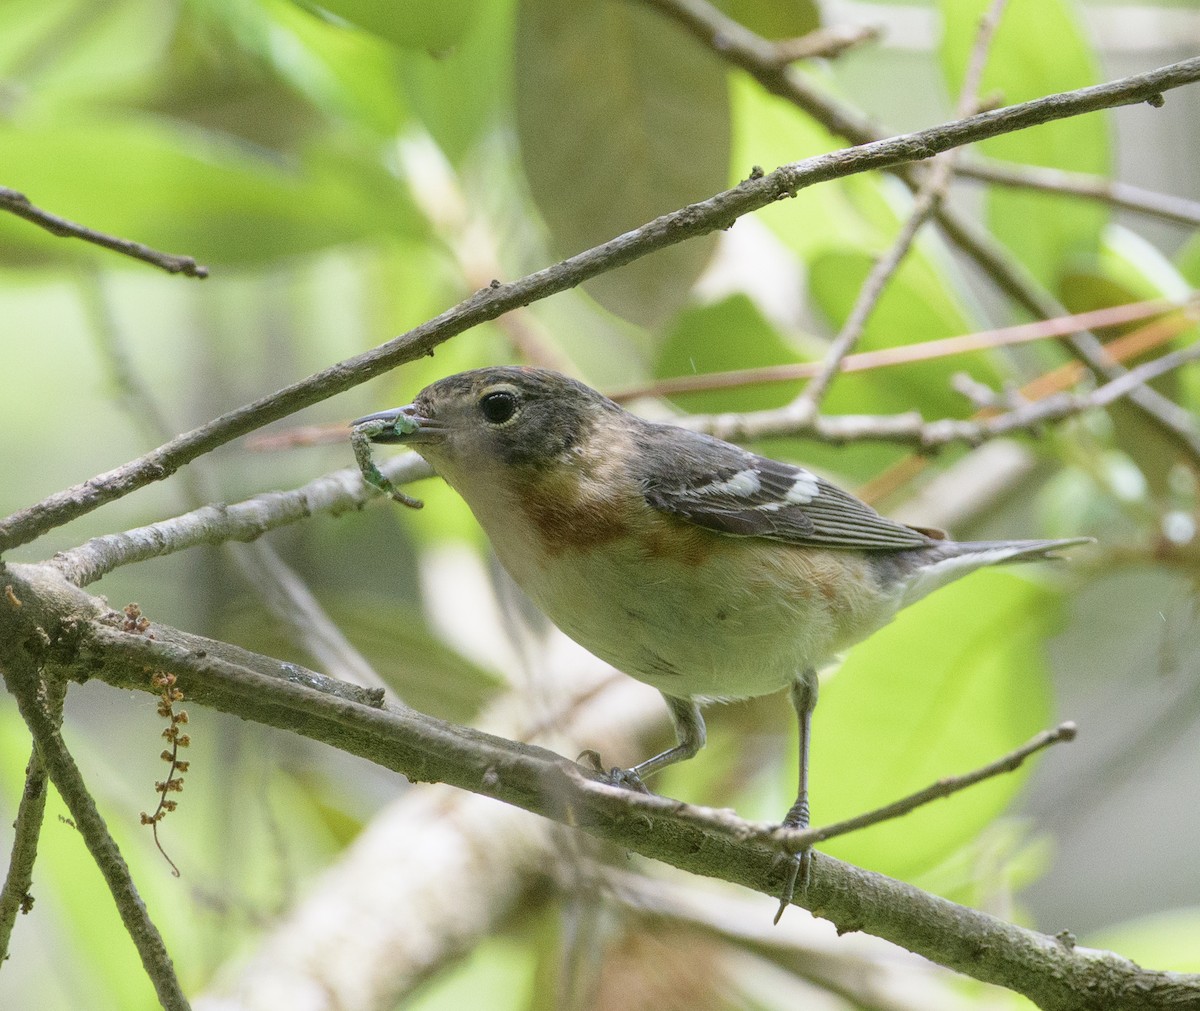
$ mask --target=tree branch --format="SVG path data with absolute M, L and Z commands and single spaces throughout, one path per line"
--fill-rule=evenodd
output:
M 18 912 L 27 913 L 32 909 L 34 900 L 30 890 L 47 795 L 47 774 L 36 747 L 32 751 L 26 770 L 25 781 L 14 826 L 14 835 L 8 870 L 0 896 L 0 971 L 8 957 L 9 942 Z
M 1200 310 L 1200 293 L 1193 293 L 1185 302 L 1162 299 L 1148 300 L 1013 326 L 850 354 L 842 362 L 840 372 L 848 373 L 913 363 L 1063 336 L 1081 329 L 1119 325 L 1183 310 Z M 609 392 L 610 398 L 621 404 L 643 397 L 667 397 L 682 393 L 744 387 L 750 385 L 811 379 L 822 366 L 820 362 L 793 363 L 661 378 Z M 321 441 L 315 431 L 300 429 L 287 444 L 306 445 Z M 276 448 L 271 436 L 260 439 L 264 448 Z M 1111 343 L 1106 345 L 1106 351 L 1119 360 Z M 1186 319 L 1186 328 L 1196 324 L 1192 319 Z
M 956 172 L 959 177 L 996 185 L 1044 191 L 1098 201 L 1119 208 L 1194 228 L 1200 226 L 1200 201 L 1153 191 L 1127 183 L 1095 175 L 1033 165 L 1013 164 L 964 158 Z
M 310 689 L 304 681 L 316 676 L 267 657 L 237 650 L 238 661 L 225 658 L 225 646 L 155 624 L 154 638 L 126 633 L 99 620 L 100 605 L 47 566 L 9 565 L 2 576 L 24 603 L 22 620 L 44 629 L 46 661 L 84 671 L 119 687 L 150 690 L 146 669 L 170 671 L 190 700 L 320 740 L 421 781 L 436 780 L 502 800 L 694 873 L 724 879 L 774 896 L 787 869 L 777 863 L 778 849 L 755 838 L 763 829 L 729 814 L 613 787 L 593 779 L 587 771 L 549 751 L 440 721 L 416 712 L 372 708 Z M 1114 954 L 1075 947 L 925 893 L 910 886 L 818 854 L 804 902 L 843 931 L 862 930 L 893 941 L 951 968 L 1023 993 L 1046 1009 L 1169 1007 L 1183 995 L 1200 992 L 1200 976 L 1147 971 Z M 0 641 L 10 644 L 8 663 L 20 661 L 24 637 L 14 633 L 14 608 L 0 608 Z
M 793 854 L 832 838 L 858 831 L 869 826 L 900 817 L 935 800 L 945 798 L 995 776 L 1015 771 L 1030 756 L 1054 744 L 1074 740 L 1077 730 L 1073 722 L 1065 722 L 1051 730 L 1043 731 L 1017 749 L 986 765 L 963 775 L 945 777 L 925 788 L 884 806 L 836 823 L 802 829 L 778 827 L 770 831 L 770 836 L 780 842 L 787 851 Z
M 52 712 L 57 707 L 47 701 L 62 689 L 43 682 L 40 661 L 34 654 L 47 646 L 44 619 L 52 619 L 51 628 L 61 629 L 66 615 L 56 613 L 52 603 L 23 595 L 30 584 L 18 579 L 15 589 L 5 578 L 10 572 L 0 567 L 0 578 L 6 582 L 6 602 L 0 604 L 0 670 L 32 735 L 37 752 L 112 894 L 123 922 L 164 1009 L 168 1011 L 188 1011 L 189 1007 L 164 944 L 135 886 L 128 867 L 106 825 L 61 734 Z M 70 602 L 74 621 L 83 620 L 92 607 L 79 611 L 77 602 Z M 67 599 L 56 593 L 51 599 L 61 605 Z
M 172 274 L 180 273 L 201 279 L 208 276 L 208 268 L 197 263 L 193 257 L 161 252 L 136 241 L 121 238 L 97 231 L 44 210 L 32 204 L 26 195 L 11 188 L 0 186 L 0 208 L 33 223 L 59 237 L 76 238 L 114 251 L 156 266 Z
M 349 468 L 332 472 L 289 491 L 264 493 L 234 504 L 212 503 L 172 518 L 122 532 L 98 536 L 77 547 L 57 553 L 51 562 L 70 583 L 86 586 L 116 568 L 205 544 L 216 545 L 231 541 L 253 541 L 269 531 L 320 514 L 336 516 L 361 507 L 381 493 L 365 483 L 357 469 Z M 430 466 L 414 453 L 406 453 L 380 464 L 380 469 L 389 480 L 404 483 L 433 476 Z
M 191 460 L 238 437 L 428 353 L 445 340 L 508 311 L 575 286 L 592 277 L 688 239 L 731 226 L 741 216 L 793 195 L 804 187 L 843 176 L 929 158 L 954 147 L 1047 122 L 1103 109 L 1155 100 L 1168 90 L 1200 80 L 1200 57 L 1102 85 L 1051 96 L 923 130 L 817 156 L 747 180 L 735 188 L 670 213 L 589 250 L 513 282 L 488 287 L 431 320 L 386 343 L 228 413 L 203 426 L 183 434 L 134 461 L 55 494 L 0 521 L 0 551 L 29 542 L 41 534 L 150 483 L 164 479 Z M 1152 390 L 1137 392 L 1139 403 Z

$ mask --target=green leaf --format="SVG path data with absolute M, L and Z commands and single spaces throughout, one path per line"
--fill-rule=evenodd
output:
M 823 689 L 813 722 L 812 799 L 814 823 L 822 824 L 859 814 L 902 797 L 945 776 L 965 773 L 1006 753 L 1046 727 L 1049 717 L 1049 681 L 1041 643 L 1058 624 L 1057 597 L 1037 584 L 1007 573 L 986 570 L 940 591 L 901 613 L 893 623 L 856 647 Z M 901 818 L 829 842 L 821 848 L 838 857 L 907 880 L 940 862 L 976 835 L 1010 802 L 1026 776 L 1020 772 L 1000 776 Z
M 126 93 L 156 66 L 168 45 L 176 17 L 175 9 L 166 12 L 160 0 L 107 0 L 101 4 L 71 0 L 5 0 L 0 5 L 0 89 L 7 118 L 81 104 L 95 105 Z
M 473 146 L 510 103 L 513 0 L 486 0 L 453 50 L 446 52 L 406 52 L 401 63 L 402 82 L 408 99 L 427 130 L 453 164 L 460 165 Z
M 518 12 L 515 57 L 517 118 L 522 157 L 531 192 L 551 232 L 556 250 L 565 255 L 576 253 L 725 187 L 729 162 L 730 132 L 728 96 L 723 65 L 677 26 L 645 7 L 620 0 L 583 0 L 567 5 L 551 0 L 522 0 Z M 678 245 L 590 282 L 589 292 L 615 313 L 652 327 L 667 321 L 678 310 L 709 258 L 717 237 L 710 235 Z
M 182 8 L 171 48 L 140 107 L 247 139 L 258 145 L 291 152 L 302 145 L 305 138 L 332 125 L 350 126 L 389 138 L 398 130 L 407 112 L 395 79 L 396 51 L 372 36 L 325 20 L 287 0 L 193 0 Z
M 1132 231 L 1113 224 L 1106 229 L 1098 256 L 1090 261 L 1092 268 L 1068 272 L 1063 279 L 1064 301 L 1072 312 L 1081 312 L 1155 298 L 1186 299 L 1191 289 L 1187 282 L 1158 250 Z M 1169 489 L 1171 472 L 1180 455 L 1179 447 L 1139 410 L 1124 402 L 1116 402 L 1107 411 L 1114 424 L 1114 441 L 1137 465 L 1156 494 L 1165 495 Z M 1173 400 L 1179 401 L 1184 373 L 1177 371 L 1157 378 L 1151 385 L 1159 392 Z M 1144 320 L 1097 332 L 1102 339 L 1114 339 L 1147 326 Z M 1192 326 L 1174 336 L 1166 347 L 1177 347 L 1192 343 L 1197 337 L 1197 326 Z M 1148 354 L 1128 360 L 1125 364 L 1138 364 L 1163 352 L 1160 348 Z
M 746 178 L 754 165 L 770 171 L 782 165 L 836 149 L 843 145 L 815 121 L 784 100 L 768 94 L 747 75 L 737 74 L 732 77 L 731 99 L 734 111 L 734 141 L 729 184 L 734 184 Z M 768 225 L 787 247 L 805 262 L 832 242 L 841 245 L 877 240 L 878 231 L 865 222 L 848 195 L 844 179 L 801 189 L 793 199 L 779 201 L 759 211 L 754 218 Z M 878 185 L 878 177 L 862 177 Z
M 888 413 L 918 409 L 930 417 L 964 417 L 972 411 L 971 403 L 951 389 L 950 380 L 955 372 L 966 372 L 978 381 L 995 384 L 999 375 L 986 354 L 976 353 L 839 376 L 825 402 L 830 413 Z M 968 333 L 975 324 L 948 284 L 924 258 L 907 256 L 888 284 L 869 317 L 856 348 L 861 351 L 878 350 Z M 875 261 L 868 253 L 846 249 L 827 252 L 815 258 L 810 269 L 811 296 L 836 329 L 842 328 Z
M 736 294 L 714 304 L 689 308 L 682 313 L 664 341 L 653 372 L 656 377 L 682 376 L 797 362 L 799 356 L 745 294 Z M 795 397 L 803 384 L 799 381 L 674 395 L 671 400 L 690 412 L 709 412 L 759 410 L 783 406 Z
M 981 97 L 999 93 L 1007 105 L 1093 84 L 1099 79 L 1097 61 L 1079 25 L 1075 6 L 1067 0 L 1014 0 L 1006 8 L 990 47 L 980 91 Z M 1022 261 L 1042 283 L 1054 288 L 1068 260 L 1094 254 L 1110 212 L 1103 204 L 1029 190 L 994 187 L 988 195 L 988 222 L 993 231 Z M 1104 116 L 1095 114 L 1067 119 L 983 141 L 981 151 L 996 159 L 1107 175 L 1111 168 L 1108 122 Z M 959 93 L 987 0 L 942 0 L 939 4 L 945 29 L 940 51 L 943 70 L 952 93 Z
M 1175 262 L 1181 274 L 1193 288 L 1200 288 L 1200 234 L 1197 234 L 1182 247 L 1176 255 Z
M 252 264 L 366 238 L 408 236 L 419 232 L 419 223 L 402 182 L 386 172 L 378 162 L 327 149 L 285 165 L 218 138 L 148 120 L 89 120 L 0 126 L 0 149 L 3 153 L 7 185 L 26 193 L 39 206 L 100 231 L 139 241 L 168 252 L 185 253 L 210 266 Z M 54 238 L 31 224 L 6 215 L 0 218 L 0 256 L 9 263 L 25 264 L 85 256 L 119 260 L 116 254 L 97 251 L 78 241 Z
M 1200 906 L 1162 912 L 1106 928 L 1101 932 L 1086 939 L 1088 945 L 1114 951 L 1141 964 L 1160 971 L 1193 973 L 1200 972 Z
M 321 7 L 339 17 L 398 46 L 434 53 L 444 52 L 458 44 L 473 25 L 481 0 L 439 0 L 435 3 L 421 2 L 381 2 L 377 0 L 320 0 Z

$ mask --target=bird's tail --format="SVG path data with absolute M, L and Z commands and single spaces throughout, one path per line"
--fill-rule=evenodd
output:
M 900 553 L 905 559 L 907 573 L 899 574 L 903 587 L 904 607 L 947 584 L 980 568 L 998 564 L 1059 559 L 1059 550 L 1095 542 L 1090 536 L 1064 539 L 1038 540 L 944 542 L 928 547 Z

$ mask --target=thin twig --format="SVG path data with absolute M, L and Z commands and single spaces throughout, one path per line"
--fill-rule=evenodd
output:
M 994 761 L 967 774 L 943 778 L 925 788 L 889 804 L 845 820 L 824 826 L 802 829 L 779 827 L 770 834 L 785 852 L 792 855 L 823 841 L 900 817 L 935 800 L 945 798 L 995 776 L 1014 771 L 1029 757 L 1039 751 L 1058 743 L 1073 741 L 1077 732 L 1076 724 L 1068 721 L 1051 730 L 1043 731 L 1022 746 Z
M 189 1006 L 160 933 L 151 919 L 134 883 L 128 867 L 109 831 L 53 718 L 43 705 L 38 670 L 14 639 L 7 639 L 2 656 L 5 680 L 11 693 L 16 697 L 18 707 L 49 775 L 106 882 L 125 927 L 137 950 L 144 968 L 154 987 L 162 1007 L 168 1011 L 188 1011 Z
M 1105 352 L 1115 361 L 1124 362 L 1144 354 L 1167 343 L 1195 325 L 1195 306 L 1190 302 L 1181 314 L 1171 314 L 1124 334 L 1105 345 Z M 857 489 L 856 494 L 865 501 L 874 504 L 894 493 L 905 484 L 915 479 L 929 464 L 929 456 L 909 456 L 888 468 Z M 1026 383 L 1015 394 L 1018 399 L 1029 402 L 1042 401 L 1062 392 L 1081 380 L 1084 375 L 1084 365 L 1072 360 Z M 994 416 L 996 412 L 988 407 L 971 416 L 974 422 Z
M 1116 398 L 1131 398 L 1145 388 L 1144 380 L 1188 363 L 1200 354 L 1200 344 L 1161 357 L 1135 370 L 1117 372 L 1113 380 L 1086 394 L 1059 393 L 1026 403 L 1009 412 L 992 416 L 985 412 L 964 420 L 949 418 L 927 421 L 916 411 L 893 415 L 863 416 L 850 415 L 818 416 L 801 426 L 787 408 L 742 414 L 694 415 L 682 420 L 683 425 L 731 441 L 745 441 L 774 436 L 801 435 L 836 444 L 858 441 L 885 441 L 913 445 L 927 452 L 955 443 L 978 445 L 990 439 L 1023 431 L 1034 431 L 1047 424 L 1111 404 Z
M 774 58 L 780 66 L 807 59 L 820 58 L 833 59 L 848 51 L 874 41 L 880 37 L 882 30 L 878 25 L 833 25 L 823 26 L 796 38 L 774 41 Z
M 57 553 L 50 562 L 71 584 L 85 586 L 120 566 L 159 557 L 202 544 L 219 544 L 229 541 L 253 541 L 269 531 L 323 513 L 333 516 L 358 509 L 380 493 L 366 485 L 356 467 L 328 473 L 293 490 L 264 493 L 234 504 L 212 503 L 169 519 L 130 530 L 98 536 L 74 548 Z M 406 453 L 382 463 L 380 469 L 392 482 L 405 483 L 433 475 L 430 466 L 414 453 Z
M 3 887 L 0 891 L 0 971 L 8 957 L 9 942 L 18 912 L 27 913 L 32 909 L 34 900 L 31 891 L 33 872 L 44 814 L 47 791 L 47 774 L 37 751 L 34 747 L 26 768 L 25 782 L 15 822 L 13 842 L 8 868 Z
M 1131 184 L 1091 174 L 1033 165 L 1004 163 L 963 158 L 958 169 L 958 176 L 992 184 L 1068 195 L 1098 201 L 1112 206 L 1194 228 L 1200 226 L 1200 201 L 1154 191 Z
M 1019 104 L 924 130 L 813 157 L 741 183 L 737 187 L 665 215 L 580 254 L 514 282 L 487 287 L 441 315 L 376 348 L 342 362 L 181 435 L 138 459 L 53 495 L 0 521 L 0 552 L 25 543 L 58 526 L 145 485 L 162 479 L 197 457 L 240 436 L 422 356 L 458 333 L 510 310 L 566 289 L 657 250 L 732 225 L 739 217 L 797 193 L 801 188 L 842 176 L 929 158 L 944 150 L 1041 123 L 1117 106 L 1147 102 L 1165 91 L 1200 80 L 1200 56 L 1133 77 Z
M 97 231 L 37 207 L 22 193 L 7 187 L 0 186 L 0 208 L 28 221 L 59 237 L 76 238 L 117 252 L 153 265 L 173 274 L 181 273 L 192 277 L 203 278 L 208 276 L 208 268 L 197 263 L 193 257 L 161 252 L 136 241 L 121 238 Z
M 852 308 L 839 332 L 831 343 L 819 370 L 788 408 L 801 423 L 815 416 L 844 360 L 857 344 L 888 283 L 911 248 L 920 230 L 944 199 L 954 172 L 955 161 L 959 148 L 936 156 L 916 191 L 908 216 L 888 251 L 876 261 L 860 289 Z M 981 20 L 977 37 L 972 49 L 957 108 L 958 117 L 965 117 L 975 110 L 977 93 L 992 38 L 1007 0 L 992 0 L 990 7 Z
M 1118 325 L 1200 306 L 1200 294 L 1194 293 L 1186 302 L 1156 299 L 975 333 L 851 354 L 843 360 L 840 372 L 849 373 L 914 363 L 1063 336 L 1078 330 Z M 620 404 L 646 397 L 667 397 L 682 393 L 708 391 L 779 382 L 790 382 L 811 378 L 822 366 L 817 362 L 804 362 L 664 378 L 610 392 L 609 397 Z M 256 448 L 267 450 L 332 441 L 329 428 L 308 426 L 277 435 L 260 437 L 255 443 Z M 1106 350 L 1118 359 L 1113 344 L 1106 344 Z M 344 437 L 344 427 L 337 429 L 339 439 Z

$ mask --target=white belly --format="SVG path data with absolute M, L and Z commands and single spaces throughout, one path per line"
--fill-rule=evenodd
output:
M 820 551 L 801 552 L 778 543 L 737 538 L 732 547 L 744 554 L 741 565 L 731 566 L 714 558 L 694 567 L 672 560 L 650 559 L 631 545 L 597 547 L 586 554 L 566 553 L 550 558 L 529 550 L 497 550 L 508 571 L 556 625 L 591 652 L 626 673 L 676 697 L 726 700 L 772 693 L 891 620 L 898 602 L 878 595 L 864 563 L 851 554 Z M 855 566 L 855 575 L 823 593 L 819 587 L 842 574 L 847 560 Z

